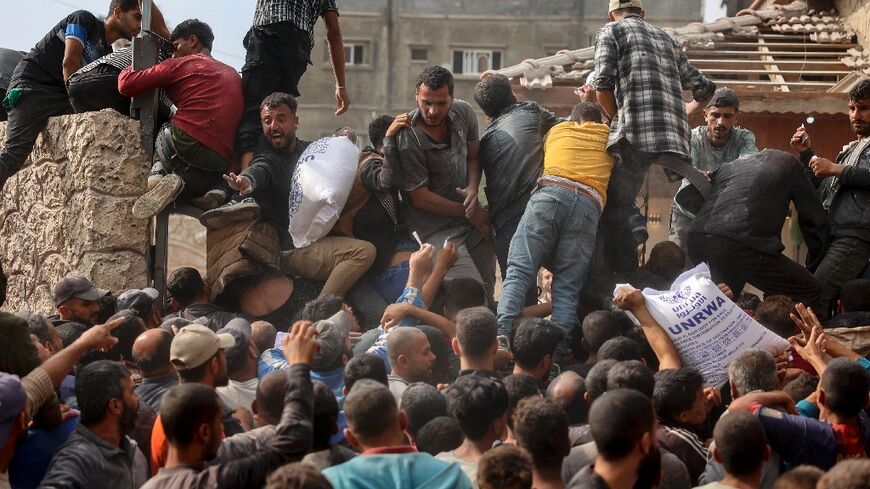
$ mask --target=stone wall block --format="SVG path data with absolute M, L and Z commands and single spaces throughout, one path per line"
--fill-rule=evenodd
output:
M 146 259 L 150 234 L 149 221 L 134 219 L 131 214 L 132 205 L 145 190 L 150 162 L 141 148 L 138 122 L 122 116 L 111 110 L 53 118 L 37 140 L 33 152 L 19 173 L 7 182 L 0 204 L 0 259 L 9 280 L 5 310 L 29 309 L 45 313 L 53 312 L 52 289 L 57 280 L 71 273 L 88 277 L 99 287 L 115 291 L 146 285 L 147 275 Z M 5 136 L 5 124 L 0 124 L 0 142 Z

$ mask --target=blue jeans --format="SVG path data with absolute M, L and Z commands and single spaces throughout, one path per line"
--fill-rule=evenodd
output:
M 568 334 L 578 324 L 576 310 L 580 293 L 586 279 L 590 258 L 595 245 L 599 217 L 597 208 L 589 197 L 561 187 L 543 187 L 533 193 L 510 246 L 507 273 L 498 307 L 498 334 L 510 336 L 513 321 L 521 314 L 525 301 L 526 291 L 535 280 L 540 266 L 547 264 L 554 275 L 552 291 L 553 299 L 552 320 Z

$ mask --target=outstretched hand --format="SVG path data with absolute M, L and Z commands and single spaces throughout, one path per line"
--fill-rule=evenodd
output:
M 234 191 L 239 192 L 239 194 L 243 196 L 248 195 L 253 191 L 252 181 L 249 177 L 242 175 L 237 175 L 234 173 L 224 174 L 223 178 Z

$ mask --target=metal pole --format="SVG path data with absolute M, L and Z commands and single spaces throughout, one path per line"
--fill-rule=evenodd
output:
M 141 0 L 141 14 L 142 12 L 141 30 L 139 34 L 140 38 L 142 35 L 142 31 L 151 31 L 152 9 L 153 0 Z

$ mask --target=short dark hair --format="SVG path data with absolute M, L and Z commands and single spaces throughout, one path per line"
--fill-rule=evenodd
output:
M 287 106 L 290 111 L 294 114 L 296 114 L 298 107 L 298 103 L 295 97 L 287 93 L 281 92 L 274 92 L 264 98 L 260 105 L 261 112 L 264 108 L 275 109 L 283 105 Z
M 600 456 L 609 461 L 620 460 L 630 453 L 634 445 L 647 433 L 652 433 L 656 420 L 651 400 L 639 392 L 631 389 L 616 389 L 595 400 L 590 410 L 590 424 L 591 432 Z
M 756 416 L 744 411 L 735 411 L 721 417 L 715 426 L 713 435 L 717 451 L 726 472 L 733 475 L 739 476 L 751 474 L 764 464 L 765 449 L 767 442 L 764 427 Z
M 223 415 L 220 400 L 214 389 L 204 384 L 196 383 L 186 383 L 172 387 L 163 397 L 160 406 L 160 417 L 167 440 L 176 446 L 188 446 L 193 440 L 195 434 L 201 425 L 206 424 L 211 425 L 217 417 Z
M 147 351 L 145 355 L 141 355 L 141 350 L 139 355 L 133 355 L 133 359 L 139 367 L 143 374 L 146 375 L 152 372 L 171 366 L 170 357 L 170 349 L 173 336 L 170 332 L 161 329 L 154 333 L 160 336 L 153 350 Z
M 436 455 L 443 452 L 449 452 L 459 447 L 463 442 L 464 437 L 459 422 L 455 418 L 448 416 L 441 416 L 431 420 L 420 428 L 415 436 L 415 440 L 418 451 L 432 455 Z
M 8 313 L 0 313 L 0 317 L 3 321 L 0 325 L 0 371 L 24 377 L 41 364 L 40 360 L 29 329 L 27 323 L 24 319 Z
M 111 348 L 125 360 L 133 360 L 132 348 L 136 338 L 146 329 L 143 320 L 137 316 L 136 310 L 128 309 L 118 312 L 109 318 L 109 320 L 124 318 L 124 321 L 110 333 L 119 341 Z
M 373 380 L 362 379 L 355 384 L 345 399 L 344 408 L 348 425 L 355 436 L 361 440 L 382 435 L 393 426 L 398 415 L 398 408 L 395 399 L 387 386 Z
M 69 322 L 65 322 L 56 326 L 59 335 L 62 343 L 65 348 L 69 346 L 79 338 L 88 328 L 86 325 L 78 322 L 71 321 Z
M 283 370 L 276 370 L 266 375 L 260 379 L 256 391 L 257 415 L 264 421 L 269 424 L 278 424 L 281 418 L 284 405 L 285 395 L 287 391 L 288 382 L 287 373 Z
M 669 241 L 662 241 L 653 246 L 650 252 L 650 256 L 645 266 L 646 270 L 668 281 L 673 281 L 685 268 L 685 253 L 680 246 L 673 242 Z
M 395 117 L 388 115 L 381 115 L 369 123 L 368 130 L 368 136 L 372 147 L 376 149 L 381 147 L 384 143 L 387 131 L 395 119 Z
M 668 422 L 676 422 L 678 415 L 690 410 L 696 401 L 698 393 L 703 387 L 703 377 L 699 371 L 691 366 L 660 371 L 655 374 L 655 383 L 654 396 L 656 411 L 659 417 Z
M 170 276 L 166 288 L 170 296 L 183 305 L 188 305 L 200 295 L 204 287 L 204 282 L 200 273 L 197 269 L 190 267 L 183 267 L 176 269 Z
M 474 97 L 476 102 L 487 117 L 494 118 L 503 110 L 513 104 L 513 92 L 510 81 L 506 76 L 499 74 L 495 74 L 484 79 L 477 83 L 474 90 Z
M 118 362 L 106 360 L 99 360 L 91 363 L 76 373 L 75 392 L 80 412 L 80 422 L 85 426 L 91 426 L 105 419 L 107 406 L 112 399 L 123 399 L 122 379 L 130 379 L 131 374 L 129 370 Z
M 639 345 L 633 340 L 624 336 L 620 336 L 610 339 L 605 342 L 598 351 L 598 360 L 614 359 L 618 361 L 639 360 L 643 358 Z
M 603 310 L 594 311 L 586 315 L 581 324 L 581 329 L 584 341 L 588 349 L 590 354 L 596 354 L 601 346 L 608 340 L 621 335 L 622 323 L 616 312 Z
M 821 376 L 820 386 L 824 393 L 824 403 L 826 407 L 839 416 L 846 417 L 853 417 L 858 415 L 867 405 L 870 392 L 870 374 L 859 364 L 852 359 L 844 358 L 837 358 L 830 362 Z
M 607 387 L 609 370 L 618 362 L 612 359 L 598 361 L 590 370 L 585 377 L 585 382 L 586 390 L 588 394 L 590 402 L 594 401 L 607 391 Z
M 796 403 L 809 397 L 812 393 L 816 391 L 818 387 L 819 380 L 819 376 L 814 376 L 806 372 L 801 372 L 799 375 L 783 387 L 782 390 Z
M 431 65 L 425 67 L 417 76 L 415 87 L 418 91 L 422 85 L 426 85 L 431 90 L 438 90 L 446 85 L 451 96 L 454 94 L 454 78 L 450 71 L 438 65 Z
M 282 466 L 270 474 L 266 482 L 265 489 L 334 489 L 329 481 L 321 472 L 318 468 L 310 464 L 301 462 L 297 462 Z
M 327 449 L 331 446 L 330 439 L 337 431 L 338 425 L 339 406 L 334 393 L 326 384 L 318 381 L 312 381 L 314 396 L 312 452 Z
M 552 381 L 547 388 L 546 397 L 559 404 L 565 412 L 571 425 L 575 425 L 587 422 L 589 406 L 584 397 L 586 391 L 584 379 L 580 375 L 573 371 L 568 370 L 563 372 Z
M 571 120 L 575 122 L 589 122 L 602 123 L 602 114 L 600 109 L 597 104 L 589 102 L 582 102 L 575 105 L 572 110 L 571 116 Z
M 870 80 L 867 79 L 863 79 L 854 86 L 849 92 L 849 100 L 854 101 L 870 99 Z
M 565 336 L 564 331 L 551 321 L 539 318 L 522 318 L 513 337 L 512 344 L 516 363 L 525 368 L 535 368 L 546 355 L 554 355 L 559 344 Z
M 486 304 L 485 290 L 479 282 L 471 278 L 464 277 L 443 281 L 442 286 L 445 297 L 445 307 L 448 312 L 453 315 L 457 314 L 461 310 L 473 307 L 482 306 Z
M 438 389 L 429 384 L 421 382 L 416 382 L 407 386 L 402 395 L 400 405 L 400 409 L 405 412 L 408 422 L 408 430 L 413 437 L 421 427 L 434 418 L 447 415 L 447 401 Z
M 16 316 L 20 317 L 26 321 L 30 334 L 36 336 L 40 343 L 43 343 L 52 341 L 55 328 L 51 323 L 47 321 L 46 316 L 28 311 L 19 311 Z
M 744 310 L 749 311 L 754 315 L 757 308 L 761 303 L 761 299 L 757 295 L 744 291 L 743 290 L 737 298 L 735 302 L 737 306 Z
M 629 360 L 627 361 L 621 361 L 613 365 L 607 373 L 607 391 L 622 388 L 633 389 L 652 399 L 654 393 L 655 383 L 654 375 L 645 364 L 637 360 Z
M 533 478 L 533 463 L 530 455 L 523 449 L 515 445 L 507 444 L 502 444 L 484 453 L 478 462 L 477 473 L 477 484 L 480 489 L 531 489 Z
M 214 37 L 213 31 L 209 25 L 197 19 L 188 19 L 178 24 L 172 32 L 170 38 L 170 42 L 180 38 L 184 38 L 196 36 L 202 46 L 211 51 L 213 45 Z
M 363 353 L 352 357 L 346 364 L 344 369 L 345 387 L 350 391 L 358 380 L 367 379 L 376 381 L 384 385 L 388 385 L 388 375 L 384 361 L 381 357 L 373 353 Z
M 140 8 L 139 0 L 111 0 L 109 7 L 109 16 L 111 16 L 115 8 L 119 8 L 123 12 L 127 12 L 134 9 Z
M 507 376 L 503 379 L 503 383 L 507 392 L 509 401 L 507 423 L 509 427 L 513 428 L 512 420 L 515 409 L 521 400 L 531 397 L 535 397 L 541 395 L 538 385 L 538 380 L 526 373 L 519 373 Z
M 853 279 L 844 284 L 840 291 L 840 299 L 845 312 L 862 311 L 870 311 L 870 280 L 864 279 Z M 869 92 L 867 98 L 870 98 Z
M 839 462 L 824 475 L 819 479 L 817 489 L 867 489 L 867 480 L 870 480 L 870 460 L 866 459 L 852 459 Z
M 771 489 L 815 489 L 819 480 L 826 473 L 817 467 L 809 465 L 800 465 L 779 476 L 773 485 Z
M 775 295 L 764 298 L 766 299 L 757 306 L 755 313 L 755 319 L 765 327 L 783 338 L 787 338 L 798 333 L 798 328 L 790 318 L 790 314 L 795 311 L 795 303 L 791 298 L 781 295 Z
M 569 432 L 569 424 L 566 414 L 559 405 L 548 399 L 541 399 L 529 398 L 520 402 L 513 416 L 513 431 L 519 445 L 527 450 L 532 456 L 535 466 L 561 466 L 562 459 L 570 449 Z
M 456 373 L 451 373 L 451 358 L 455 358 L 455 354 L 450 343 L 439 329 L 428 325 L 420 325 L 415 328 L 423 332 L 429 342 L 431 352 L 435 355 L 435 359 L 432 365 L 432 373 L 429 380 L 434 383 L 448 383 L 455 379 Z
M 481 358 L 491 351 L 497 337 L 497 323 L 495 315 L 488 308 L 480 306 L 461 310 L 456 317 L 456 336 L 463 355 L 469 358 Z
M 778 383 L 776 362 L 771 354 L 762 350 L 749 349 L 740 352 L 732 358 L 728 366 L 728 380 L 740 396 L 744 395 L 754 391 L 771 391 L 777 388 Z
M 498 380 L 488 377 L 473 375 L 466 375 L 459 378 L 443 392 L 448 402 L 449 413 L 458 420 L 465 436 L 472 441 L 479 441 L 484 438 L 492 425 L 497 419 L 506 414 L 509 406 L 508 394 L 503 383 Z
M 303 320 L 315 322 L 328 319 L 343 309 L 344 305 L 344 299 L 340 296 L 333 294 L 328 294 L 306 303 L 302 310 L 297 316 L 296 320 Z

